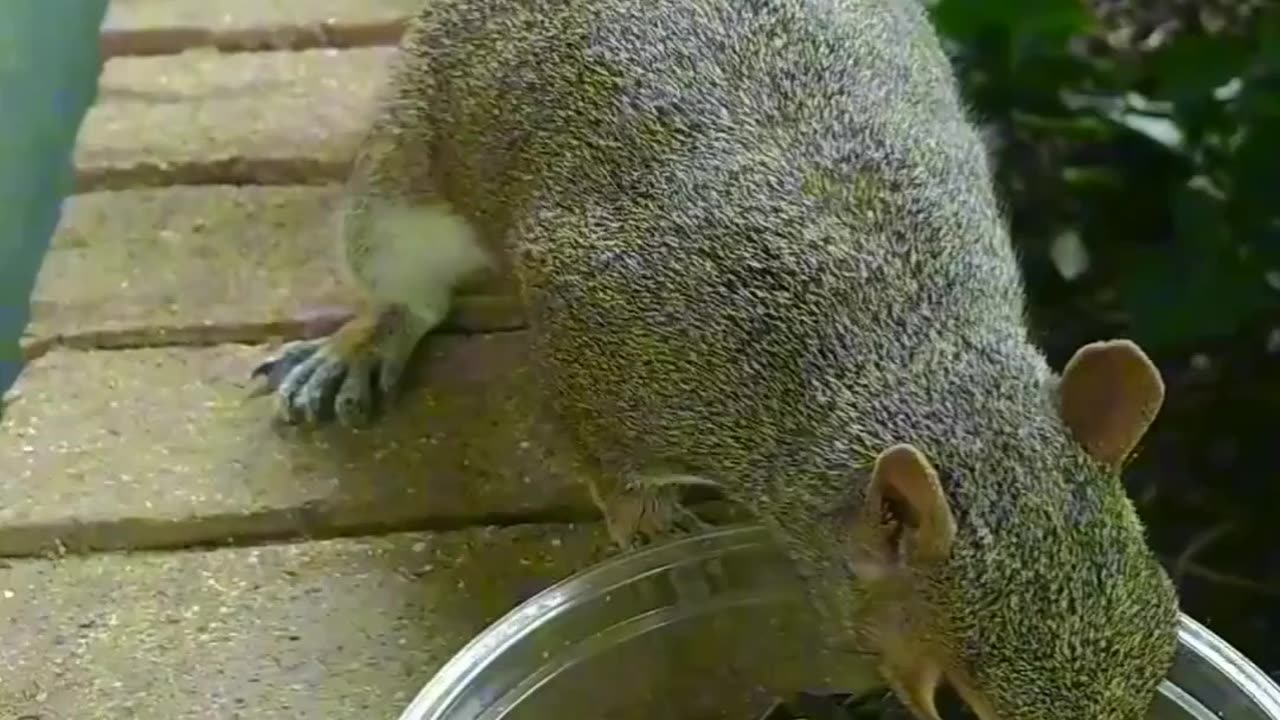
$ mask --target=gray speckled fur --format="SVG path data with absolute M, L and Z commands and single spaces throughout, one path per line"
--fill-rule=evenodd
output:
M 894 442 L 912 442 L 936 464 L 959 523 L 955 551 L 947 564 L 918 582 L 935 611 L 939 640 L 957 655 L 1004 719 L 1138 719 L 1172 656 L 1175 598 L 1146 545 L 1142 527 L 1115 474 L 1098 466 L 1069 438 L 1053 403 L 1056 378 L 1026 334 L 1022 282 L 996 199 L 981 137 L 967 119 L 941 48 L 918 2 L 902 0 L 432 0 L 415 22 L 352 181 L 351 238 L 379 203 L 446 203 L 474 225 L 523 293 L 554 409 L 585 457 L 610 476 L 680 473 L 714 480 L 784 536 L 834 622 L 851 624 L 859 601 L 844 556 L 844 525 L 877 453 Z

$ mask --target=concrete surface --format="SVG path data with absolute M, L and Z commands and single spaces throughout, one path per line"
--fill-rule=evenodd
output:
M 402 35 L 410 15 L 422 5 L 421 0 L 276 0 L 270 2 L 251 0 L 222 0 L 216 3 L 199 0 L 114 0 L 100 34 L 99 49 L 102 57 L 165 55 L 199 47 L 216 49 L 223 52 L 364 47 L 396 44 Z
M 604 534 L 594 525 L 474 529 L 442 534 L 402 534 L 376 538 L 200 551 L 93 556 L 52 561 L 12 561 L 0 576 L 0 718 L 54 720 L 303 720 L 392 720 L 436 670 L 473 635 L 521 601 L 601 556 Z
M 99 102 L 86 118 L 75 156 L 80 191 L 186 183 L 285 184 L 315 184 L 342 178 L 368 120 L 372 103 L 383 82 L 386 63 L 394 51 L 391 47 L 362 49 L 226 54 L 204 49 L 163 57 L 119 57 L 106 62 L 100 84 Z
M 461 337 L 442 336 L 425 348 L 411 391 L 380 427 L 354 433 L 335 428 L 313 431 L 274 425 L 270 398 L 245 401 L 249 373 L 268 348 L 234 345 L 206 348 L 166 348 L 108 352 L 53 352 L 37 360 L 19 380 L 16 397 L 0 426 L 0 458 L 12 458 L 0 487 L 0 556 L 27 555 L 55 549 L 59 543 L 75 550 L 181 546 L 230 538 L 344 534 L 380 529 L 452 527 L 506 518 L 524 521 L 593 516 L 592 506 L 570 465 L 553 451 L 548 428 L 535 420 L 533 374 L 523 361 L 526 348 L 521 332 Z
M 110 30 L 126 29 L 131 30 L 176 27 L 193 27 L 215 29 L 247 29 L 287 25 L 301 26 L 318 23 L 345 25 L 398 19 L 412 14 L 424 4 L 424 0 L 112 0 L 104 27 Z
M 102 332 L 151 327 L 221 326 L 291 320 L 307 309 L 339 305 L 349 298 L 338 282 L 334 248 L 336 187 L 190 187 L 98 192 L 71 197 L 38 279 L 29 334 L 33 338 L 74 334 L 85 329 Z

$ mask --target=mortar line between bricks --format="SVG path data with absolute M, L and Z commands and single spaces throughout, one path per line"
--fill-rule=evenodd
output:
M 118 351 L 165 348 L 200 348 L 224 345 L 261 345 L 277 341 L 289 341 L 319 337 L 332 328 L 313 326 L 305 320 L 233 324 L 165 326 L 150 326 L 112 330 L 94 330 L 32 338 L 26 340 L 23 346 L 24 361 L 29 362 L 36 360 L 55 350 L 94 351 Z M 480 328 L 460 326 L 455 323 L 443 326 L 435 333 L 444 336 L 464 336 L 491 335 L 518 332 L 526 329 L 526 325 L 518 324 Z
M 453 532 L 479 527 L 507 527 L 544 524 L 567 524 L 598 521 L 602 518 L 596 509 L 566 506 L 527 512 L 496 512 L 471 515 L 344 523 L 333 522 L 321 508 L 303 506 L 245 514 L 230 513 L 171 520 L 128 518 L 88 522 L 71 520 L 58 522 L 0 526 L 0 560 L 38 559 L 111 553 L 177 551 L 199 552 L 219 549 L 256 547 L 417 532 Z
M 100 33 L 100 52 L 103 60 L 120 57 L 170 55 L 196 49 L 209 49 L 224 53 L 291 51 L 318 49 L 348 49 L 397 45 L 402 36 L 409 18 L 401 17 L 395 19 L 370 22 L 319 22 L 303 24 L 282 24 L 232 29 L 213 29 L 194 26 L 172 26 L 155 28 L 107 29 Z
M 505 528 L 533 525 L 557 525 L 604 522 L 597 508 L 566 504 L 529 512 L 495 512 L 424 518 L 354 522 L 335 522 L 331 510 L 316 502 L 308 505 L 242 514 L 230 513 L 171 520 L 128 518 L 89 522 L 71 520 L 20 525 L 0 525 L 0 560 L 38 559 L 126 552 L 199 552 L 221 549 L 258 547 L 419 532 L 453 532 L 482 527 Z M 684 505 L 705 521 L 741 521 L 714 495 L 701 494 L 694 488 Z
M 336 161 L 302 157 L 286 158 L 256 158 L 233 157 L 219 159 L 192 161 L 138 161 L 122 166 L 80 166 L 76 168 L 73 195 L 93 192 L 165 188 L 173 186 L 204 186 L 213 185 L 236 186 L 316 186 L 344 182 L 348 176 L 349 160 Z

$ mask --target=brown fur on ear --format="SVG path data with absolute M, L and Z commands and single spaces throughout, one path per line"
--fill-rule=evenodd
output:
M 1061 418 L 1078 442 L 1098 461 L 1117 468 L 1143 437 L 1164 401 L 1164 384 L 1158 370 L 1144 352 L 1132 342 L 1125 339 L 1087 344 L 1078 350 L 1065 367 L 1058 389 Z
M 867 500 L 869 508 L 874 512 L 882 512 L 886 507 L 895 515 L 893 519 L 910 539 L 906 557 L 900 558 L 909 564 L 935 562 L 945 559 L 950 553 L 956 532 L 955 520 L 934 468 L 925 456 L 911 444 L 897 444 L 883 451 L 877 459 L 871 477 Z

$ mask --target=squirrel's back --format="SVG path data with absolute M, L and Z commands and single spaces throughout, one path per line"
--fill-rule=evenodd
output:
M 865 622 L 860 585 L 892 583 L 873 630 L 911 639 L 884 657 L 906 665 L 883 669 L 924 716 L 939 678 L 981 689 L 987 720 L 1062 717 L 1137 720 L 1173 656 L 1177 598 L 1148 548 L 1117 473 L 1163 400 L 1163 384 L 1141 350 L 1122 343 L 1085 348 L 1059 379 L 1027 337 L 1020 270 L 1001 217 L 983 143 L 968 120 L 942 49 L 919 0 L 431 0 L 410 28 L 400 64 L 353 176 L 354 208 L 379 196 L 447 203 L 514 276 L 527 308 L 541 376 L 565 429 L 601 473 L 623 478 L 663 475 L 700 477 L 718 483 L 787 539 L 800 564 L 833 595 L 844 626 Z M 878 571 L 853 573 L 854 535 L 878 537 Z
M 819 372 L 870 378 L 898 375 L 904 357 L 948 334 L 999 352 L 1023 347 L 1022 290 L 1016 261 L 1002 224 L 981 139 L 966 119 L 946 60 L 920 3 L 898 0 L 660 0 L 655 2 L 432 0 L 411 31 L 405 65 L 393 87 L 404 107 L 382 121 L 431 129 L 418 150 L 432 149 L 435 182 L 453 206 L 479 225 L 491 244 L 504 244 L 549 358 L 562 360 L 563 397 L 594 397 L 590 417 L 607 418 L 608 432 L 631 463 L 638 453 L 690 456 L 691 430 L 711 420 L 757 422 Z M 793 432 L 773 418 L 739 441 L 760 450 L 758 432 Z M 634 390 L 599 391 L 615 377 L 629 377 Z M 653 432 L 656 417 L 665 418 L 669 438 Z M 723 458 L 725 447 L 704 450 Z

